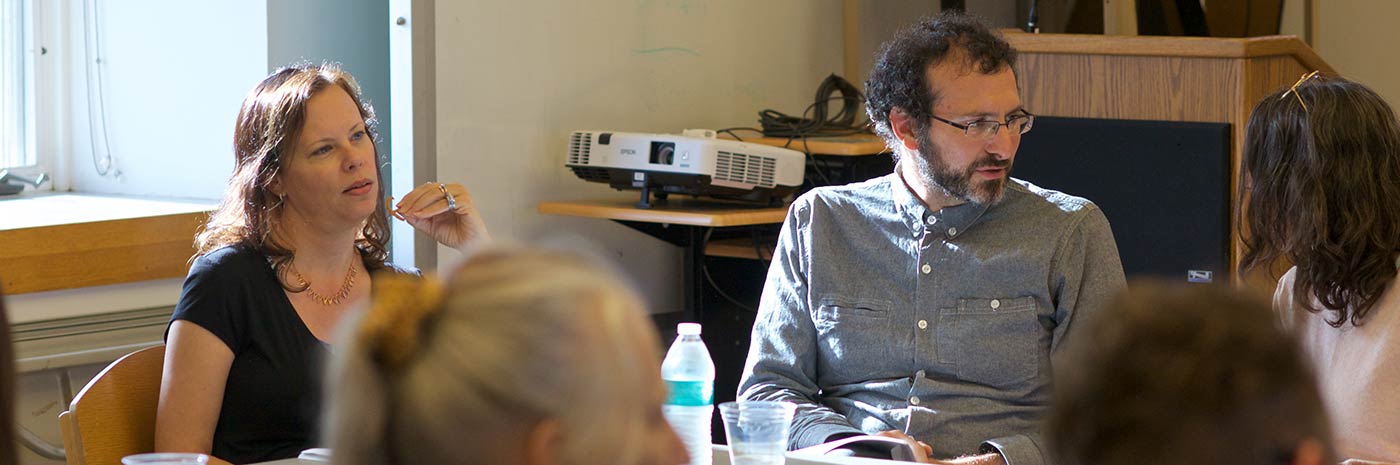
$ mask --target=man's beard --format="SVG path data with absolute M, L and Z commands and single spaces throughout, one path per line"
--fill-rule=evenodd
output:
M 983 204 L 994 204 L 1001 199 L 1013 163 L 1009 160 L 997 160 L 995 156 L 988 154 L 972 163 L 960 173 L 948 166 L 941 152 L 924 130 L 916 137 L 920 152 L 913 157 L 920 177 L 925 185 L 941 190 L 947 197 Z M 977 170 L 986 167 L 1004 168 L 1006 174 L 1000 178 L 973 183 L 972 178 Z

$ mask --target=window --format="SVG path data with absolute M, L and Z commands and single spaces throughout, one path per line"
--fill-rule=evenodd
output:
M 0 0 L 0 169 L 37 165 L 34 135 L 34 65 L 32 5 L 31 0 Z

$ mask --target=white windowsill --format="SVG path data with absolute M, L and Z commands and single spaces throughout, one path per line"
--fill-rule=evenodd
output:
M 215 207 L 215 201 L 188 199 L 165 199 L 159 198 L 78 193 L 26 193 L 20 195 L 0 197 L 0 231 L 6 230 L 158 216 L 209 211 Z
M 102 227 L 90 224 L 121 220 L 148 220 L 157 221 L 174 216 L 209 212 L 215 205 L 215 201 L 195 199 L 177 199 L 74 193 L 28 193 L 18 196 L 0 197 L 0 260 L 24 252 L 12 250 L 5 253 L 7 235 L 33 234 L 34 228 L 53 231 L 57 237 L 67 227 Z M 59 289 L 15 294 L 8 290 L 4 300 L 12 324 L 173 305 L 178 298 L 182 277 L 159 278 L 92 286 L 63 286 Z M 0 275 L 8 273 L 24 273 L 28 267 L 44 267 L 42 260 L 12 260 L 10 265 L 0 270 Z M 127 240 L 138 243 L 147 237 L 93 237 L 94 241 L 100 240 L 109 242 Z M 49 243 L 60 253 L 67 247 L 67 243 Z M 193 242 L 193 232 L 180 231 L 179 235 L 189 234 L 189 240 Z M 84 244 L 74 244 L 73 249 L 79 249 Z

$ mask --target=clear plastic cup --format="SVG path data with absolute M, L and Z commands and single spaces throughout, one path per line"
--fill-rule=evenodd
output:
M 761 401 L 740 401 L 720 404 L 720 409 L 728 442 L 731 465 L 784 465 L 790 428 L 796 405 L 789 402 Z
M 121 459 L 122 465 L 204 465 L 208 463 L 209 458 L 206 454 L 190 453 L 147 453 L 128 456 Z

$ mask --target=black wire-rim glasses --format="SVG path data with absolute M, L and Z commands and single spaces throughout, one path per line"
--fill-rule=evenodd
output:
M 967 136 L 986 140 L 994 138 L 1002 126 L 1006 126 L 1016 131 L 1018 135 L 1028 133 L 1033 126 L 1035 115 L 1026 112 L 1009 117 L 1005 122 L 990 120 L 982 120 L 964 124 L 959 123 L 939 117 L 935 115 L 930 115 L 931 118 L 962 130 Z

